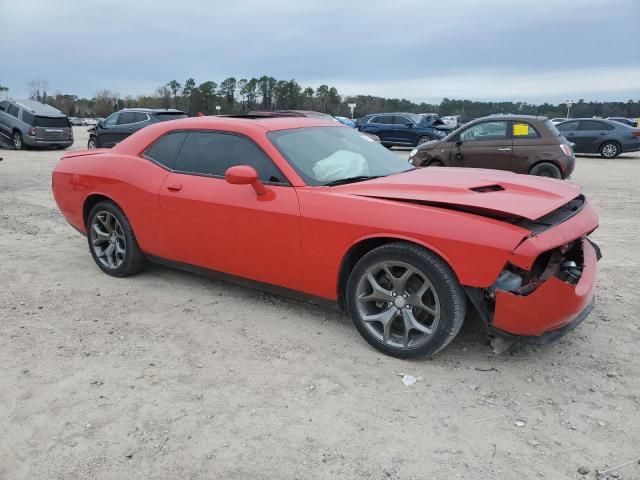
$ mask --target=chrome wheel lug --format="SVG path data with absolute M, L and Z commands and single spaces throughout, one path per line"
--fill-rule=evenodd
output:
M 397 296 L 397 293 L 394 291 L 392 291 L 392 296 L 395 297 Z

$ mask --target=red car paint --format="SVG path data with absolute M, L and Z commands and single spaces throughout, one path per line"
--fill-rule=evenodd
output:
M 92 194 L 109 198 L 123 209 L 134 231 L 140 248 L 148 255 L 251 279 L 331 300 L 338 300 L 341 266 L 351 250 L 363 241 L 377 238 L 407 240 L 435 252 L 449 264 L 463 286 L 485 289 L 493 284 L 501 271 L 509 264 L 528 270 L 541 253 L 573 240 L 583 238 L 598 226 L 598 217 L 588 201 L 576 215 L 538 235 L 523 226 L 496 217 L 503 215 L 535 220 L 572 200 L 581 192 L 577 186 L 564 182 L 497 171 L 472 169 L 421 169 L 377 179 L 334 187 L 308 186 L 266 136 L 269 131 L 317 126 L 343 128 L 333 122 L 303 118 L 242 119 L 219 117 L 203 117 L 158 123 L 141 130 L 109 150 L 66 153 L 54 169 L 52 183 L 55 200 L 64 216 L 77 230 L 86 233 L 84 204 Z M 253 140 L 271 159 L 289 181 L 290 186 L 264 185 L 249 178 L 243 167 L 232 167 L 225 178 L 189 175 L 169 171 L 142 156 L 145 149 L 159 137 L 172 130 L 213 130 L 242 134 Z M 584 274 L 577 286 L 552 278 L 527 296 L 497 290 L 493 327 L 518 335 L 538 335 L 573 320 L 592 297 L 596 259 L 586 247 Z

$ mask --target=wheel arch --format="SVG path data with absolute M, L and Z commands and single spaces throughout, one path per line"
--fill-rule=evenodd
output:
M 531 171 L 537 166 L 543 163 L 546 163 L 551 164 L 558 168 L 561 173 L 561 179 L 565 179 L 566 175 L 565 170 L 561 164 L 555 160 L 549 159 L 542 159 L 537 161 L 530 166 L 528 170 L 528 174 L 531 174 Z
M 387 235 L 379 235 L 362 238 L 353 243 L 343 256 L 340 265 L 338 272 L 337 293 L 338 304 L 342 309 L 346 308 L 345 297 L 348 279 L 351 272 L 359 260 L 369 252 L 376 248 L 390 243 L 401 242 L 414 245 L 424 249 L 438 256 L 452 271 L 459 282 L 459 277 L 453 265 L 442 252 L 437 249 L 411 238 Z
M 93 207 L 102 201 L 107 201 L 113 203 L 117 207 L 124 213 L 125 212 L 121 205 L 112 198 L 103 194 L 97 193 L 93 193 L 85 198 L 83 205 L 82 217 L 85 229 L 88 230 L 88 217 L 89 213 Z
M 596 153 L 600 153 L 603 146 L 608 143 L 614 143 L 618 146 L 619 150 L 618 156 L 619 155 L 623 153 L 624 153 L 623 150 L 622 145 L 618 140 L 614 139 L 609 139 L 602 141 L 599 145 Z

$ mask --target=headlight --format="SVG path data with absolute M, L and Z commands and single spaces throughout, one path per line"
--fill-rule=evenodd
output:
M 413 149 L 412 149 L 409 155 L 409 157 L 412 157 L 416 155 L 418 151 L 418 150 L 419 149 L 415 148 Z
M 441 130 L 435 130 L 435 132 L 438 136 L 442 137 L 446 136 L 446 132 L 445 132 Z

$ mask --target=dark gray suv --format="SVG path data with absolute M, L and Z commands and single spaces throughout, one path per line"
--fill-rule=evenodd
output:
M 87 146 L 88 149 L 103 148 L 110 148 L 139 130 L 150 124 L 165 121 L 186 118 L 187 116 L 184 112 L 173 109 L 156 109 L 132 108 L 121 110 L 112 114 L 104 120 L 99 122 L 96 126 L 88 130 L 90 134 Z
M 0 103 L 0 133 L 10 139 L 15 149 L 19 150 L 28 147 L 57 148 L 67 148 L 73 144 L 73 133 L 71 125 L 66 115 L 51 106 L 32 100 L 5 100 Z

